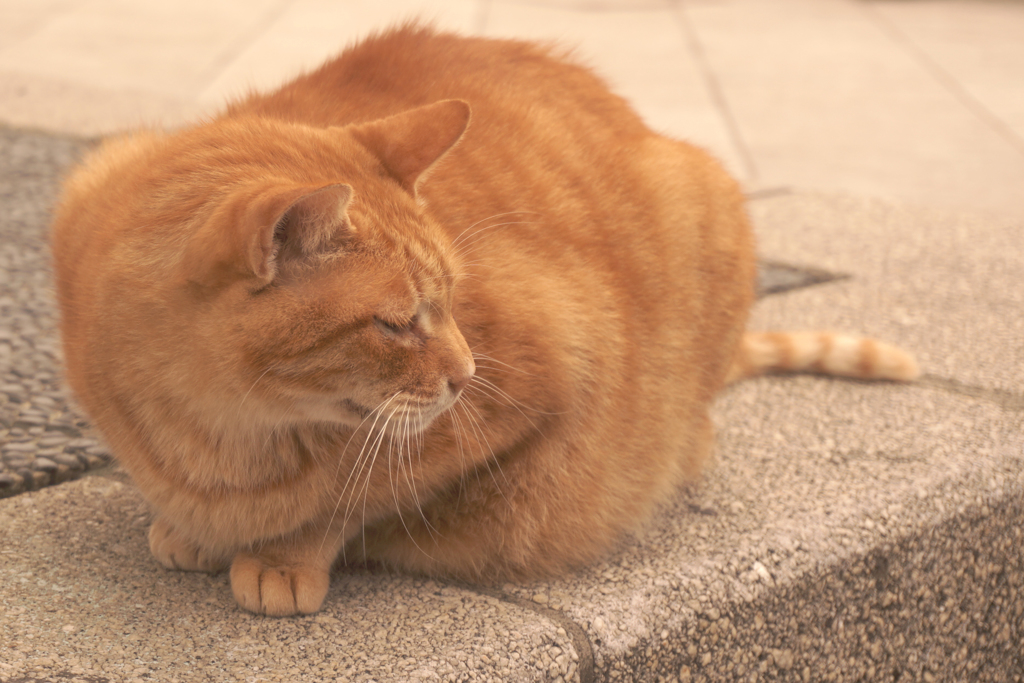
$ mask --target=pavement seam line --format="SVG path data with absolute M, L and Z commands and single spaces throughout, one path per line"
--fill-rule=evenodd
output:
M 924 374 L 914 383 L 922 386 L 939 390 L 946 393 L 974 398 L 992 403 L 1006 410 L 1016 412 L 1024 412 L 1024 395 L 1018 394 L 1005 390 L 982 387 L 965 383 L 957 380 L 931 374 Z
M 692 56 L 699 66 L 705 86 L 719 113 L 723 120 L 731 141 L 737 150 L 744 165 L 750 183 L 755 184 L 759 176 L 754 158 L 743 136 L 738 123 L 730 108 L 721 84 L 713 71 L 707 54 L 687 13 L 686 2 L 681 0 L 675 4 L 674 16 L 681 28 Z
M 563 611 L 544 606 L 527 599 L 506 593 L 500 590 L 468 584 L 456 583 L 455 585 L 465 590 L 484 596 L 491 597 L 535 613 L 554 622 L 565 630 L 579 656 L 577 671 L 580 683 L 591 683 L 595 680 L 593 647 L 584 629 Z
M 748 203 L 761 200 L 793 195 L 793 190 L 787 186 L 770 186 L 746 192 L 744 197 Z
M 874 7 L 872 2 L 861 2 L 862 10 L 872 22 L 898 44 L 906 49 L 912 56 L 935 80 L 969 111 L 980 119 L 1015 148 L 1018 153 L 1024 154 L 1024 140 L 1001 118 L 991 111 L 949 72 L 922 48 L 891 19 Z

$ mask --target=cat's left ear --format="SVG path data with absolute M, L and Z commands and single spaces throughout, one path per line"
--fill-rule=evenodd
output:
M 182 255 L 181 272 L 185 281 L 211 286 L 219 286 L 238 277 L 254 277 L 267 282 L 273 279 L 280 265 L 286 261 L 303 260 L 332 249 L 332 244 L 351 236 L 352 230 L 347 218 L 346 208 L 352 196 L 352 187 L 342 184 L 307 186 L 272 179 L 239 187 L 223 200 L 210 217 L 190 238 Z
M 352 188 L 344 184 L 331 184 L 316 188 L 306 187 L 284 188 L 267 191 L 263 198 L 265 210 L 262 216 L 255 217 L 253 240 L 249 247 L 249 264 L 253 272 L 262 279 L 273 279 L 279 261 L 286 259 L 304 259 L 329 249 L 330 242 L 340 234 L 352 232 L 346 214 L 346 208 L 352 197 Z
M 469 123 L 470 107 L 466 102 L 452 99 L 440 101 L 368 123 L 355 126 L 349 129 L 352 135 L 381 161 L 388 174 L 398 181 L 407 192 L 414 195 L 417 184 L 437 161 L 460 140 Z

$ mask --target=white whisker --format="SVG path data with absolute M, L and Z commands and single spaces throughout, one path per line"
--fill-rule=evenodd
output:
M 338 496 L 337 502 L 327 526 L 318 554 L 322 551 L 336 516 L 357 468 L 361 471 L 360 463 L 366 447 L 369 442 L 376 424 L 386 407 L 399 396 L 401 392 L 397 392 L 373 409 L 360 423 L 353 431 L 338 458 L 338 464 L 334 474 L 336 480 L 344 461 L 344 457 L 352 440 L 365 423 L 373 416 L 374 421 L 369 428 L 366 440 L 356 457 L 348 478 Z M 342 533 L 344 533 L 344 528 L 347 524 L 347 510 L 343 526 Z
M 537 376 L 533 373 L 531 373 L 499 360 L 486 354 L 476 352 L 472 352 L 473 360 L 481 359 L 490 362 L 496 363 L 509 369 L 529 376 Z M 477 367 L 481 367 L 478 363 Z
M 537 212 L 529 211 L 509 211 L 511 212 L 498 213 L 479 220 L 466 228 L 456 236 L 451 245 L 455 247 L 465 239 L 467 239 L 466 233 L 473 228 L 480 224 L 493 219 L 516 214 L 526 214 L 541 215 Z
M 461 502 L 465 486 L 466 458 L 462 443 L 464 429 L 455 409 L 464 399 L 461 393 L 455 403 L 449 411 L 456 446 L 460 459 L 460 466 L 459 470 L 460 476 L 460 485 L 458 502 Z
M 498 228 L 513 225 L 528 225 L 535 224 L 537 221 L 512 221 L 486 226 L 478 229 L 471 234 L 467 236 L 467 241 L 460 246 L 453 245 L 453 254 L 458 259 L 463 258 L 472 248 L 475 243 L 484 232 Z M 468 241 L 469 239 L 476 237 L 476 240 Z
M 495 476 L 490 466 L 490 461 L 494 462 L 507 485 L 511 485 L 505 475 L 489 442 L 484 434 L 481 426 L 477 424 L 469 410 L 471 407 L 477 414 L 477 419 L 486 427 L 490 430 L 478 409 L 471 402 L 459 403 L 465 410 L 466 417 L 481 443 L 485 446 L 490 454 L 490 458 L 487 458 L 485 454 L 481 461 L 486 468 L 498 492 L 511 508 L 511 503 L 506 496 L 502 487 Z M 475 468 L 479 478 L 479 468 Z
M 368 459 L 367 473 L 362 488 L 362 506 L 360 523 L 363 548 L 363 557 L 366 558 L 366 505 L 369 493 L 370 482 L 376 460 L 386 435 L 388 424 L 401 407 L 400 406 L 393 409 L 383 424 L 380 431 L 374 441 L 372 448 L 372 455 Z M 347 527 L 349 519 L 355 508 L 356 496 L 352 496 L 346 508 L 346 512 L 343 521 L 343 527 Z
M 535 430 L 539 431 L 537 424 L 516 404 L 508 401 L 505 396 L 497 392 L 491 387 L 479 381 L 475 386 L 472 382 L 464 390 L 465 392 L 476 391 L 483 395 L 483 396 L 504 406 L 514 408 L 531 426 Z M 474 377 L 474 380 L 479 378 Z
M 436 541 L 435 532 L 439 533 L 430 523 L 424 513 L 415 482 L 415 475 L 413 471 L 413 464 L 412 439 L 416 439 L 418 452 L 422 458 L 422 445 L 423 423 L 421 414 L 416 414 L 418 422 L 416 430 L 412 435 L 408 437 L 408 428 L 411 422 L 410 416 L 406 415 L 406 438 L 409 449 L 409 456 L 407 474 L 407 482 L 416 508 L 431 538 Z M 430 557 L 416 542 L 410 533 L 410 538 L 416 547 Z M 419 464 L 422 468 L 422 459 Z
M 272 366 L 266 369 L 253 383 L 248 390 L 243 396 L 237 407 L 237 414 L 240 415 L 242 406 L 247 398 L 259 382 L 265 376 L 269 373 L 272 368 Z
M 419 546 L 404 519 L 401 502 L 399 500 L 396 484 L 389 470 L 389 479 L 391 479 L 392 489 L 395 506 L 399 519 L 407 535 L 413 543 L 416 548 L 425 554 L 427 553 Z M 402 437 L 398 439 L 391 439 L 391 443 L 389 447 L 389 469 L 390 471 L 391 452 L 396 443 L 398 448 L 398 466 L 400 473 L 403 468 L 403 461 L 402 450 L 408 429 L 409 417 L 407 413 L 402 417 L 403 423 L 400 430 Z M 409 469 L 406 468 L 406 478 L 410 476 Z
M 524 409 L 542 415 L 557 415 L 566 414 L 563 412 L 553 412 L 543 411 L 529 406 L 515 399 L 491 381 L 479 376 L 475 375 L 471 378 L 470 387 L 475 380 L 482 386 L 476 388 L 482 389 L 486 388 L 491 390 L 505 400 L 509 402 L 510 406 Z

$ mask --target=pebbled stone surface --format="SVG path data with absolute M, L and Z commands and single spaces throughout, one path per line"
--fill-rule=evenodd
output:
M 53 296 L 46 233 L 62 172 L 88 149 L 90 142 L 64 137 L 0 128 L 0 498 L 72 479 L 110 462 L 111 456 L 67 398 L 60 377 L 61 354 Z
M 507 600 L 434 581 L 355 570 L 336 576 L 323 611 L 313 616 L 283 619 L 254 616 L 235 606 L 226 576 L 164 570 L 149 554 L 145 533 L 150 519 L 147 506 L 132 486 L 105 478 L 93 477 L 0 501 L 0 528 L 8 530 L 0 564 L 0 681 L 11 683 L 63 680 L 97 683 L 129 681 L 391 681 L 510 681 L 575 680 L 581 662 L 570 637 L 559 623 Z

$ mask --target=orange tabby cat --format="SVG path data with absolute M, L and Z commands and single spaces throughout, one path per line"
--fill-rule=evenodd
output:
M 913 360 L 892 347 L 824 334 L 742 336 L 756 275 L 753 245 L 739 187 L 705 152 L 653 133 L 591 73 L 526 43 L 462 38 L 407 26 L 368 40 L 274 93 L 249 97 L 212 120 L 177 133 L 142 132 L 108 142 L 90 156 L 68 181 L 52 234 L 68 374 L 73 389 L 158 514 L 149 533 L 153 554 L 168 568 L 215 570 L 229 566 L 233 592 L 243 608 L 274 615 L 316 612 L 327 593 L 330 568 L 342 551 L 418 572 L 489 581 L 550 576 L 595 559 L 707 459 L 713 443 L 708 407 L 725 380 L 774 368 L 807 369 L 866 377 L 912 378 Z

